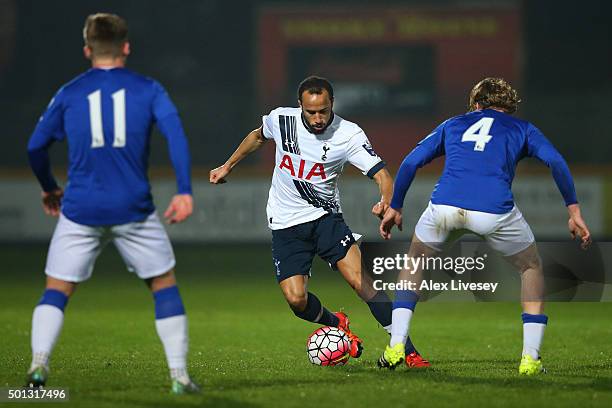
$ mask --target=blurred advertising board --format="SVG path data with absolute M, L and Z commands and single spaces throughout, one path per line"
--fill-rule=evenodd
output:
M 258 31 L 258 85 L 262 112 L 281 106 L 296 106 L 296 87 L 305 76 L 314 74 L 326 77 L 333 82 L 335 89 L 335 109 L 338 114 L 361 125 L 390 163 L 398 164 L 402 160 L 395 147 L 399 141 L 405 146 L 412 146 L 432 129 L 437 122 L 465 111 L 468 92 L 477 81 L 486 76 L 502 76 L 518 87 L 521 81 L 521 24 L 519 8 L 512 3 L 506 3 L 502 6 L 474 5 L 468 7 L 449 5 L 444 7 L 402 6 L 354 6 L 348 14 L 346 7 L 326 7 L 324 12 L 318 13 L 302 6 L 260 8 Z

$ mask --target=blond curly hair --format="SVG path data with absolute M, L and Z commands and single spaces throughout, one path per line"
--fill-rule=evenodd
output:
M 477 102 L 483 109 L 495 107 L 501 109 L 511 114 L 517 111 L 518 105 L 521 101 L 516 90 L 512 88 L 510 84 L 502 78 L 493 78 L 489 77 L 482 80 L 473 87 L 470 93 L 468 107 L 469 111 L 475 111 Z

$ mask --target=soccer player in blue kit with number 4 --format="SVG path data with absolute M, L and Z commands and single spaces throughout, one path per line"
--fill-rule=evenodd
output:
M 541 262 L 531 229 L 514 203 L 511 186 L 518 161 L 525 157 L 536 157 L 551 168 L 554 180 L 563 197 L 569 213 L 568 227 L 572 238 L 579 236 L 584 249 L 591 243 L 590 232 L 581 215 L 571 174 L 563 157 L 537 128 L 530 123 L 510 116 L 516 111 L 520 101 L 517 93 L 505 80 L 498 78 L 485 78 L 474 86 L 470 94 L 468 113 L 449 119 L 441 124 L 428 136 L 420 142 L 404 160 L 396 176 L 392 201 L 381 222 L 380 232 L 383 239 L 390 239 L 393 225 L 401 230 L 403 201 L 417 170 L 437 157 L 445 156 L 444 171 L 433 191 L 429 204 L 416 225 L 408 256 L 434 256 L 463 232 L 470 231 L 484 238 L 492 248 L 507 258 L 521 273 L 522 288 L 523 352 L 518 372 L 523 375 L 534 375 L 545 371 L 540 358 L 540 348 L 548 318 L 543 312 L 544 281 Z M 410 323 L 418 297 L 417 291 L 396 291 L 393 307 L 391 340 L 379 362 L 379 366 L 393 369 L 400 364 L 404 354 L 404 339 L 408 336 Z M 422 271 L 420 267 L 414 269 L 401 271 L 398 280 L 420 278 Z
M 45 291 L 33 313 L 31 339 L 33 357 L 26 385 L 33 387 L 44 386 L 47 381 L 50 355 L 62 328 L 66 303 L 78 284 L 91 276 L 96 258 L 107 243 L 112 240 L 130 271 L 145 281 L 153 294 L 155 304 L 156 330 L 163 344 L 170 372 L 173 394 L 199 392 L 199 387 L 189 377 L 186 366 L 188 344 L 187 321 L 174 274 L 175 258 L 168 236 L 156 213 L 147 174 L 151 128 L 155 124 L 166 138 L 170 155 L 176 174 L 178 189 L 164 215 L 170 224 L 184 221 L 193 211 L 188 143 L 177 111 L 163 87 L 156 81 L 127 70 L 125 64 L 130 48 L 126 21 L 117 15 L 101 13 L 88 16 L 83 33 L 85 41 L 84 54 L 92 62 L 92 68 L 62 87 L 53 98 L 39 122 L 28 144 L 28 153 L 31 166 L 43 189 L 42 198 L 44 211 L 49 215 L 60 216 L 49 247 L 45 271 L 47 278 Z M 65 194 L 52 175 L 47 151 L 51 144 L 67 139 L 69 154 L 68 181 Z

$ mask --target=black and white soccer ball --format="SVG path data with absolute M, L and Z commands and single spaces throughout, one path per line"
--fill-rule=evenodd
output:
M 324 326 L 314 331 L 309 337 L 307 341 L 307 353 L 310 363 L 317 365 L 328 366 L 343 365 L 347 363 L 349 359 L 350 343 L 348 335 L 342 330 L 338 328 L 329 326 Z

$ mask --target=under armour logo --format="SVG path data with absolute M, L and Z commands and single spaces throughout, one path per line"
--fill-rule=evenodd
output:
M 295 144 L 295 142 L 293 141 L 286 141 L 285 143 L 287 147 L 291 147 L 293 148 Z
M 350 237 L 349 235 L 345 235 L 345 239 L 341 240 L 340 242 L 341 242 L 343 247 L 346 247 L 351 241 Z
M 327 159 L 327 151 L 331 150 L 330 149 L 325 143 L 322 148 L 324 153 L 323 154 L 321 157 L 321 160 L 324 161 Z

